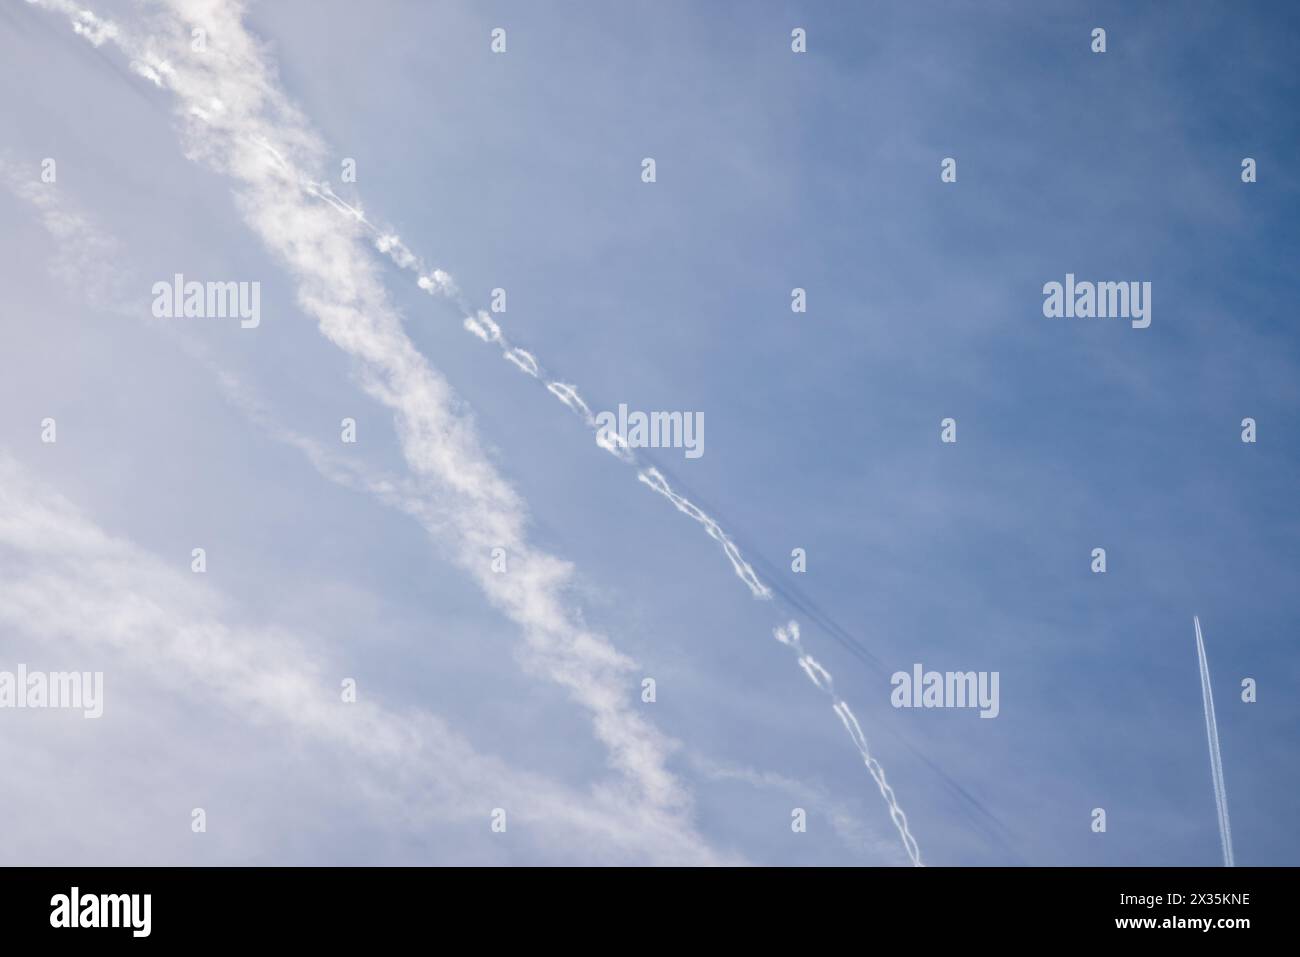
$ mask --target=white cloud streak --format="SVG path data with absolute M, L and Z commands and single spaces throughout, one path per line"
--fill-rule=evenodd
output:
M 42 226 L 55 241 L 55 255 L 50 267 L 51 274 L 66 286 L 79 290 L 96 304 L 121 296 L 122 284 L 120 275 L 108 265 L 117 252 L 116 242 L 97 228 L 82 214 L 68 208 L 66 204 L 59 202 L 59 186 L 41 181 L 34 166 L 23 170 L 8 151 L 0 155 L 0 181 L 16 195 L 35 209 Z
M 867 856 L 875 862 L 883 858 L 903 861 L 903 856 L 892 841 L 887 842 L 868 830 L 847 806 L 834 800 L 824 789 L 775 773 L 715 761 L 704 756 L 692 754 L 690 758 L 692 765 L 709 780 L 741 782 L 757 789 L 784 792 L 794 800 L 822 815 L 829 821 L 832 829 L 844 845 Z
M 552 859 L 579 862 L 736 863 L 713 853 L 671 813 L 642 804 L 629 804 L 619 789 L 599 787 L 584 795 L 480 753 L 441 718 L 424 710 L 393 712 L 362 695 L 354 705 L 340 702 L 338 667 L 321 660 L 320 644 L 278 627 L 229 624 L 233 611 L 227 599 L 182 564 L 170 564 L 95 525 L 70 502 L 46 488 L 0 450 L 0 624 L 8 634 L 28 634 L 48 650 L 66 643 L 118 653 L 169 686 L 193 691 L 196 709 L 212 697 L 217 705 L 252 722 L 271 721 L 291 733 L 348 754 L 362 762 L 365 790 L 386 804 L 384 819 L 420 828 L 442 814 L 486 823 L 490 807 L 506 807 L 515 833 Z

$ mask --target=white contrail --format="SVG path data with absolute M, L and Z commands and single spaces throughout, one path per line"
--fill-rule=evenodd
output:
M 889 811 L 909 858 L 914 866 L 923 866 L 918 844 L 910 832 L 906 816 L 898 802 L 892 788 L 888 783 L 883 768 L 871 754 L 865 734 L 848 704 L 835 691 L 832 675 L 803 649 L 798 622 L 791 620 L 787 625 L 774 629 L 774 637 L 796 653 L 799 665 L 815 686 L 831 700 L 834 712 L 841 721 L 888 805 Z
M 635 452 L 617 434 L 599 430 L 594 416 L 574 385 L 551 379 L 536 356 L 524 349 L 512 345 L 505 333 L 486 310 L 474 308 L 461 293 L 453 278 L 443 270 L 430 267 L 404 244 L 395 232 L 371 222 L 358 205 L 349 203 L 334 192 L 328 183 L 321 183 L 293 170 L 281 154 L 259 137 L 251 137 L 250 141 L 268 153 L 282 170 L 295 178 L 301 188 L 356 223 L 372 237 L 375 247 L 396 265 L 415 274 L 417 286 L 430 295 L 441 295 L 451 300 L 461 312 L 464 328 L 481 340 L 498 347 L 504 359 L 526 374 L 543 382 L 552 394 L 596 433 L 597 444 L 625 463 L 638 468 L 637 479 L 665 498 L 679 510 L 703 526 L 709 536 L 720 544 L 734 571 L 756 599 L 771 599 L 771 591 L 757 576 L 738 548 L 717 522 L 688 500 L 675 492 L 661 473 L 653 467 L 641 467 Z
M 674 491 L 661 473 L 653 467 L 641 467 L 637 455 L 619 435 L 599 430 L 594 416 L 575 385 L 550 379 L 536 356 L 526 350 L 512 345 L 498 323 L 483 309 L 476 310 L 466 302 L 450 275 L 440 269 L 431 269 L 390 231 L 384 230 L 368 221 L 358 207 L 349 204 L 334 194 L 330 187 L 299 176 L 299 181 L 305 191 L 323 200 L 341 213 L 354 219 L 375 237 L 375 246 L 397 265 L 416 274 L 418 287 L 432 295 L 439 294 L 451 299 L 462 312 L 464 329 L 483 341 L 497 346 L 504 358 L 526 374 L 543 382 L 552 394 L 596 433 L 598 445 L 626 464 L 638 467 L 637 479 L 665 498 L 680 511 L 702 525 L 709 536 L 720 544 L 734 571 L 756 599 L 771 599 L 771 590 L 761 582 L 738 548 L 717 522 L 692 503 Z
M 283 171 L 294 177 L 304 192 L 321 200 L 356 223 L 372 237 L 375 247 L 399 267 L 416 274 L 418 287 L 431 295 L 441 295 L 451 300 L 461 312 L 465 329 L 481 340 L 498 347 L 504 359 L 529 376 L 543 382 L 552 394 L 596 433 L 597 444 L 625 463 L 637 467 L 640 463 L 634 451 L 616 433 L 600 430 L 590 409 L 574 385 L 550 379 L 538 359 L 529 351 L 512 345 L 501 327 L 485 310 L 473 308 L 463 296 L 452 277 L 441 269 L 428 267 L 424 260 L 409 249 L 395 232 L 377 225 L 367 218 L 359 206 L 349 203 L 335 193 L 328 183 L 321 183 L 293 170 L 281 154 L 259 137 L 250 137 L 249 141 L 266 151 Z M 638 468 L 637 479 L 665 498 L 679 510 L 703 526 L 710 537 L 720 544 L 734 571 L 756 599 L 771 599 L 771 590 L 763 584 L 737 547 L 717 522 L 692 503 L 674 491 L 661 473 L 653 467 Z
M 1194 617 L 1194 621 L 1205 718 L 1213 786 L 1217 812 L 1224 866 L 1231 867 L 1235 866 L 1219 738 L 1207 659 L 1198 615 Z

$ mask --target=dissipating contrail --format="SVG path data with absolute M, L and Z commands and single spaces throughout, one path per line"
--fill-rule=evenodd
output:
M 798 663 L 811 682 L 831 700 L 834 711 L 849 735 L 888 806 L 890 816 L 897 829 L 907 855 L 913 866 L 923 866 L 919 847 L 910 830 L 906 816 L 886 778 L 884 769 L 872 755 L 865 734 L 847 702 L 837 694 L 831 673 L 804 650 L 801 640 L 799 625 L 792 619 L 787 625 L 774 629 L 773 635 L 780 642 L 790 648 L 798 656 Z

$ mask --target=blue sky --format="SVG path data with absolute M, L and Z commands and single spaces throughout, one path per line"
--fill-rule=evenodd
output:
M 771 632 L 791 619 L 857 716 L 928 864 L 1214 864 L 1220 860 L 1191 618 L 1205 628 L 1238 864 L 1296 864 L 1300 849 L 1289 797 L 1296 784 L 1297 346 L 1288 309 L 1296 300 L 1297 16 L 1283 5 L 935 4 L 256 3 L 94 5 L 119 31 L 91 44 L 57 3 L 0 7 L 4 99 L 0 438 L 10 516 L 0 540 L 0 666 L 104 671 L 105 717 L 2 710 L 4 758 L 17 783 L 0 801 L 24 838 L 6 846 L 6 863 L 909 863 L 883 799 L 835 713 Z M 674 482 L 725 529 L 764 581 L 851 636 L 876 660 L 867 664 L 787 600 L 754 601 L 715 541 L 597 446 L 579 418 L 462 326 L 462 308 L 487 309 L 493 287 L 509 291 L 501 328 L 592 407 L 703 412 L 706 454 L 652 453 Z M 456 281 L 461 298 L 430 297 L 343 216 L 264 172 L 250 130 Z M 374 388 L 375 368 L 346 331 L 372 319 L 387 355 L 417 356 L 446 391 L 425 413 L 471 437 L 449 449 L 406 430 L 409 394 Z M 153 319 L 150 286 L 174 275 L 261 283 L 261 324 Z M 913 666 L 1000 673 L 1000 715 L 890 707 L 890 675 Z M 1152 324 L 1044 318 L 1042 286 L 1065 277 L 1152 282 Z M 571 563 L 552 591 L 562 625 L 475 566 L 485 524 L 520 519 L 532 569 Z M 131 69 L 156 54 L 174 63 L 175 79 L 156 86 Z M 382 474 L 401 488 L 406 511 L 357 486 Z M 216 57 L 194 61 L 188 34 L 207 24 Z M 193 119 L 216 89 L 229 119 Z M 358 705 L 337 701 L 343 676 L 358 680 Z M 342 417 L 358 420 L 358 443 L 338 442 Z M 205 577 L 189 571 L 195 545 L 209 552 Z M 790 52 L 792 28 L 807 29 L 808 53 Z M 1240 701 L 1241 678 L 1258 680 L 1258 702 Z M 39 441 L 44 417 L 58 420 L 58 443 Z M 790 312 L 794 286 L 807 289 L 808 313 Z M 939 181 L 942 158 L 957 159 L 957 183 Z M 493 27 L 507 29 L 507 53 L 488 49 Z M 941 444 L 939 420 L 951 416 L 959 441 Z M 1245 416 L 1258 421 L 1258 443 L 1239 440 Z M 356 159 L 357 183 L 339 181 L 342 158 Z M 207 833 L 190 831 L 193 807 L 208 811 Z M 57 183 L 40 182 L 43 158 L 57 159 Z M 1258 183 L 1240 181 L 1245 156 L 1258 161 Z M 794 547 L 807 549 L 807 573 L 789 570 Z M 1088 569 L 1097 546 L 1107 549 L 1106 575 Z M 1104 55 L 1088 49 L 1096 26 L 1108 31 Z M 791 832 L 794 807 L 808 811 L 807 833 Z M 657 182 L 641 182 L 642 158 L 656 159 Z M 641 702 L 642 677 L 656 679 L 657 701 Z M 320 329 L 347 306 L 333 338 Z

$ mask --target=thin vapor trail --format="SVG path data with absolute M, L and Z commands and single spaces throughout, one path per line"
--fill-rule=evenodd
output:
M 811 682 L 831 700 L 834 711 L 852 740 L 888 806 L 890 814 L 913 866 L 923 866 L 918 845 L 910 831 L 905 813 L 899 805 L 892 788 L 888 783 L 883 768 L 871 754 L 866 737 L 848 704 L 835 691 L 832 675 L 803 649 L 798 622 L 791 620 L 787 625 L 774 629 L 774 637 L 795 652 L 800 666 Z
M 597 444 L 624 463 L 636 467 L 638 480 L 666 499 L 678 510 L 703 526 L 707 534 L 720 544 L 736 575 L 757 599 L 769 600 L 773 592 L 757 576 L 736 545 L 716 521 L 688 499 L 676 492 L 659 469 L 648 463 L 616 433 L 600 431 L 591 410 L 574 385 L 551 378 L 534 354 L 512 344 L 500 326 L 486 310 L 474 308 L 466 299 L 449 274 L 439 268 L 431 268 L 403 242 L 395 232 L 378 226 L 367 217 L 359 204 L 349 203 L 335 193 L 329 183 L 316 181 L 294 170 L 283 156 L 262 139 L 251 138 L 282 170 L 296 179 L 303 190 L 355 222 L 372 237 L 375 247 L 400 268 L 416 274 L 418 287 L 430 295 L 441 295 L 452 301 L 461 312 L 463 327 L 482 341 L 497 346 L 503 357 L 521 371 L 545 385 L 547 390 L 596 433 Z
M 1219 827 L 1221 846 L 1225 867 L 1235 866 L 1219 738 L 1207 659 L 1198 615 L 1194 620 L 1204 710 L 1213 786 Z
M 740 536 L 734 536 L 738 547 L 751 556 L 749 562 L 766 582 L 775 599 L 816 625 L 870 669 L 885 675 L 889 674 L 883 661 L 866 647 L 865 643 L 824 611 L 798 587 L 783 581 L 777 568 L 762 557 L 761 553 L 747 545 Z M 891 724 L 883 724 L 883 728 L 904 746 L 939 778 L 974 825 L 1011 857 L 1019 859 L 1019 854 L 1011 843 L 1012 833 L 1005 823 L 974 795 L 935 763 L 909 738 Z M 675 487 L 722 524 L 729 524 L 714 506 L 704 501 L 664 465 L 643 451 L 643 456 L 671 481 Z

